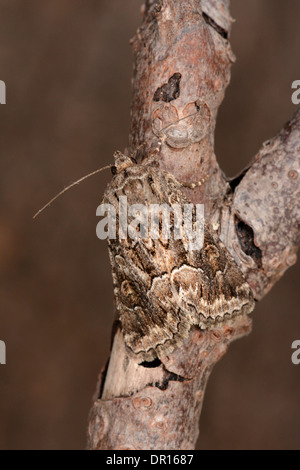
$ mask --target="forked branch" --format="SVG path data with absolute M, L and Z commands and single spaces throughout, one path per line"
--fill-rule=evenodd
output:
M 281 276 L 288 267 L 295 263 L 299 239 L 300 206 L 299 201 L 300 109 L 276 138 L 265 143 L 249 167 L 237 178 L 229 182 L 218 167 L 214 152 L 214 133 L 217 113 L 230 78 L 230 67 L 234 59 L 228 40 L 232 21 L 229 12 L 229 0 L 147 0 L 143 12 L 143 23 L 132 42 L 135 56 L 130 141 L 130 152 L 145 142 L 137 156 L 140 162 L 156 148 L 162 129 L 167 129 L 160 151 L 159 166 L 175 175 L 178 180 L 192 183 L 205 179 L 205 184 L 194 189 L 185 189 L 187 196 L 194 202 L 204 202 L 206 220 L 218 233 L 251 286 L 256 300 L 260 300 Z M 101 375 L 90 416 L 88 448 L 96 449 L 193 449 L 197 440 L 199 419 L 207 380 L 214 364 L 225 352 L 230 342 L 250 332 L 252 323 L 248 317 L 239 316 L 230 327 L 225 325 L 205 331 L 194 328 L 183 345 L 161 360 L 142 365 L 127 353 L 121 331 L 117 329 L 114 335 L 111 355 L 107 369 Z

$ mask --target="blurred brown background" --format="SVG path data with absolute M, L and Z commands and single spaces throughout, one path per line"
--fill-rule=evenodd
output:
M 110 176 L 109 171 L 92 178 L 69 192 L 33 223 L 32 214 L 65 185 L 94 169 L 111 162 L 113 151 L 126 147 L 128 134 L 132 59 L 129 41 L 140 22 L 140 0 L 26 0 L 0 0 L 0 77 L 7 85 L 7 104 L 0 107 L 0 252 L 1 302 L 0 337 L 7 344 L 7 365 L 0 366 L 0 449 L 84 449 L 87 418 L 98 372 L 107 359 L 112 321 L 112 284 L 106 244 L 96 239 L 96 209 Z M 299 293 L 299 264 L 290 270 L 267 297 L 258 305 L 254 314 L 254 331 L 249 337 L 233 344 L 228 353 L 216 366 L 209 382 L 202 415 L 200 449 L 293 449 L 300 449 L 300 368 L 291 363 L 291 342 L 300 338 Z M 256 152 L 263 141 L 276 133 L 296 109 L 291 102 L 291 83 L 300 77 L 299 44 L 300 1 L 296 0 L 232 0 L 232 14 L 237 20 L 232 32 L 232 47 L 238 59 L 232 70 L 232 81 L 219 115 L 216 151 L 222 166 L 228 175 L 234 175 Z

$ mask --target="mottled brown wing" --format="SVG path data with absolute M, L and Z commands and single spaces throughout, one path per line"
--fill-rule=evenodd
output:
M 175 345 L 181 342 L 188 332 L 192 323 L 189 314 L 182 310 L 174 294 L 170 279 L 170 275 L 173 269 L 186 259 L 184 247 L 180 241 L 143 239 L 133 240 L 129 238 L 121 241 L 117 238 L 116 240 L 108 240 L 109 251 L 112 268 L 116 306 L 126 345 L 136 354 L 140 355 L 143 360 L 151 360 L 161 351 L 167 352 L 173 350 Z M 170 192 L 172 188 L 172 202 L 182 204 L 182 194 L 176 186 L 176 181 L 171 176 L 168 180 L 168 174 L 150 166 L 134 165 L 114 177 L 105 193 L 103 202 L 112 204 L 115 208 L 117 219 L 117 234 L 119 227 L 119 201 L 121 196 L 126 196 L 128 204 L 170 204 Z
M 109 251 L 113 275 L 114 291 L 119 318 L 127 347 L 144 360 L 151 360 L 161 353 L 171 352 L 186 337 L 191 326 L 195 325 L 206 328 L 239 314 L 249 313 L 253 308 L 253 301 L 250 288 L 224 246 L 213 238 L 208 229 L 205 229 L 204 245 L 202 250 L 188 252 L 186 239 L 176 240 L 171 236 L 169 240 L 158 240 L 144 239 L 108 240 Z M 171 174 L 150 166 L 133 165 L 115 176 L 105 193 L 103 202 L 112 204 L 115 208 L 117 219 L 117 233 L 119 226 L 119 201 L 121 196 L 126 196 L 128 204 L 183 204 L 188 202 L 181 192 L 180 186 Z
M 213 237 L 206 227 L 204 234 L 204 244 L 202 250 L 190 252 L 187 256 L 188 260 L 188 264 L 183 264 L 174 269 L 171 274 L 171 282 L 172 290 L 177 292 L 180 306 L 186 313 L 189 312 L 194 324 L 199 326 L 203 329 L 213 326 L 233 318 L 238 315 L 245 314 L 249 314 L 254 308 L 254 302 L 250 286 L 245 280 L 241 272 L 223 244 L 217 237 Z

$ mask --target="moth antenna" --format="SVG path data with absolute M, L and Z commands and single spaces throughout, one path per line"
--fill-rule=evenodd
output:
M 69 185 L 61 191 L 48 202 L 39 210 L 34 214 L 33 219 L 34 219 L 57 199 L 63 194 L 71 188 L 76 185 L 77 185 L 86 179 L 104 170 L 113 168 L 112 167 L 112 165 L 108 165 L 108 166 L 103 167 L 92 172 L 82 177 Z

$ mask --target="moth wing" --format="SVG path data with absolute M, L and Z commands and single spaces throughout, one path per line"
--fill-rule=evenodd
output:
M 191 325 L 191 321 L 179 306 L 172 287 L 170 278 L 172 270 L 179 262 L 179 257 L 184 256 L 185 250 L 181 249 L 171 240 L 153 239 L 149 237 L 132 239 L 129 235 L 123 240 L 118 239 L 118 233 L 120 226 L 120 197 L 126 196 L 128 206 L 135 204 L 142 204 L 149 208 L 151 204 L 169 204 L 168 195 L 169 191 L 168 182 L 160 172 L 154 168 L 141 165 L 136 165 L 117 175 L 105 193 L 103 202 L 113 204 L 116 214 L 117 239 L 108 239 L 109 254 L 112 268 L 115 300 L 118 315 L 122 328 L 126 345 L 133 353 L 140 356 L 142 360 L 153 360 L 160 352 L 169 353 L 187 334 Z M 127 225 L 131 224 L 133 217 L 128 217 Z
M 112 267 L 116 305 L 126 345 L 131 350 L 145 360 L 151 360 L 161 353 L 168 353 L 181 343 L 193 324 L 203 329 L 215 326 L 240 314 L 248 314 L 254 309 L 254 303 L 250 288 L 225 246 L 204 226 L 203 248 L 194 250 L 189 249 L 189 242 L 183 230 L 181 239 L 174 239 L 174 217 L 170 222 L 170 238 L 159 236 L 156 240 L 150 237 L 133 239 L 128 237 L 124 240 L 109 240 L 109 250 Z M 136 165 L 117 176 L 111 189 L 106 194 L 106 199 L 115 206 L 117 217 L 117 230 L 120 223 L 119 201 L 121 196 L 126 196 L 128 205 L 143 204 L 149 209 L 151 204 L 170 206 L 176 204 L 182 208 L 188 201 L 182 193 L 179 183 L 168 173 L 148 166 Z M 195 210 L 192 219 L 194 230 L 196 222 Z M 133 221 L 129 217 L 128 224 Z
M 180 266 L 172 271 L 171 278 L 171 284 L 178 294 L 179 302 L 182 309 L 186 312 L 190 312 L 191 317 L 194 324 L 199 326 L 203 329 L 209 328 L 232 319 L 238 315 L 249 314 L 254 308 L 254 301 L 251 289 L 229 252 L 220 240 L 213 236 L 206 226 L 204 233 L 204 240 L 203 249 L 196 251 L 191 251 L 188 255 L 188 263 Z
M 190 217 L 192 226 L 188 229 L 201 238 L 198 244 L 191 244 L 188 235 L 187 219 L 183 218 L 181 238 L 176 240 L 174 234 L 175 226 L 171 224 L 171 235 L 167 245 L 167 250 L 164 254 L 163 243 L 156 248 L 162 259 L 161 267 L 168 275 L 154 278 L 149 295 L 153 298 L 166 289 L 165 283 L 169 283 L 169 288 L 171 292 L 172 301 L 180 310 L 180 319 L 186 325 L 195 325 L 203 329 L 216 326 L 224 322 L 229 322 L 237 316 L 251 313 L 254 308 L 254 301 L 251 288 L 244 278 L 236 263 L 225 246 L 212 231 L 198 212 L 194 205 Z M 191 205 L 187 198 L 183 195 L 179 184 L 172 175 L 164 172 L 163 187 L 165 193 L 163 199 L 167 201 L 169 205 L 177 204 L 181 206 L 182 216 L 186 215 L 184 209 L 185 204 Z M 202 223 L 203 232 L 199 230 Z

